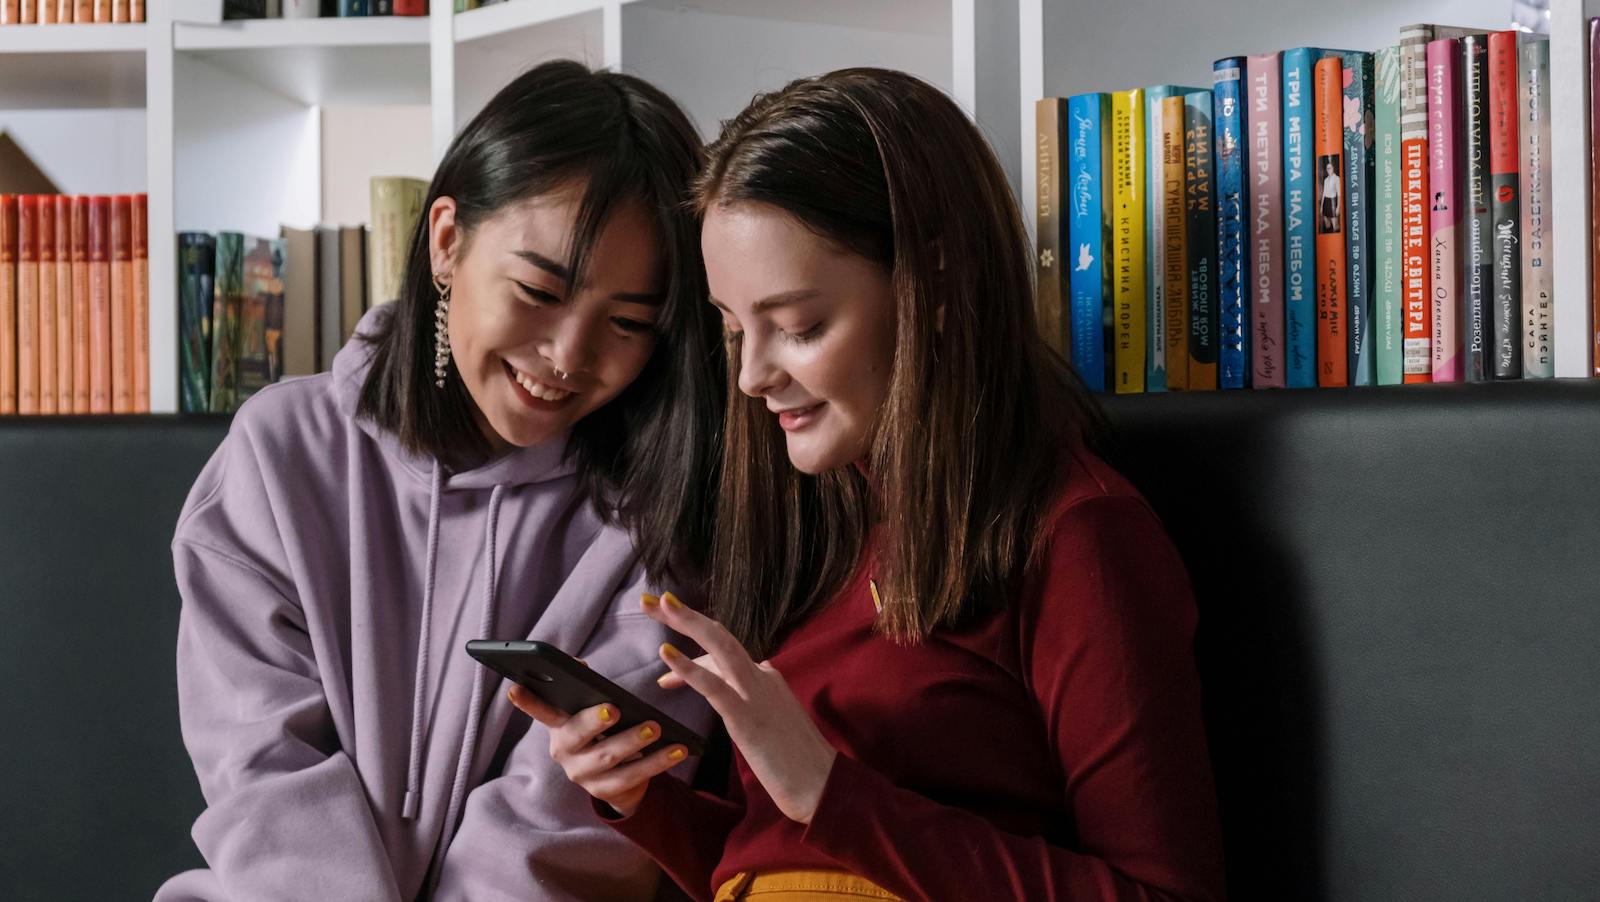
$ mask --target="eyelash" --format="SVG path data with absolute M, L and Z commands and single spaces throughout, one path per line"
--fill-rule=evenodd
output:
M 790 341 L 796 344 L 807 344 L 819 338 L 822 331 L 823 326 L 820 322 L 802 331 L 792 333 L 787 331 L 783 333 Z
M 554 295 L 521 282 L 514 282 L 526 300 L 538 306 L 555 305 L 561 302 L 559 298 Z M 610 320 L 627 335 L 637 335 L 649 333 L 655 329 L 655 323 L 622 317 L 614 317 Z

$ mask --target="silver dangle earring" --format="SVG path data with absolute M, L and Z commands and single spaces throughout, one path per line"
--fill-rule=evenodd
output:
M 434 370 L 436 388 L 442 389 L 445 385 L 447 369 L 450 353 L 447 323 L 448 308 L 451 289 L 450 285 L 442 281 L 435 273 L 432 280 L 438 295 L 435 310 L 435 347 Z

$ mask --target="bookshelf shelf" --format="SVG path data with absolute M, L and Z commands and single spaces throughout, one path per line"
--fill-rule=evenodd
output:
M 320 48 L 336 49 L 395 46 L 426 48 L 430 40 L 428 20 L 418 17 L 377 17 L 373 18 L 328 18 L 231 21 L 215 25 L 178 23 L 173 26 L 173 42 L 175 50 L 184 51 Z
M 479 41 L 586 14 L 602 14 L 607 6 L 615 8 L 621 4 L 613 0 L 511 0 L 506 2 L 454 14 L 454 39 L 459 44 Z
M 147 24 L 91 24 L 64 26 L 58 25 L 21 25 L 0 27 L 0 53 L 63 53 L 83 55 L 127 53 L 132 52 L 142 54 L 147 46 Z

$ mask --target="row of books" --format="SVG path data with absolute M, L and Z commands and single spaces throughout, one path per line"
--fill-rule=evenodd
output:
M 412 178 L 378 177 L 371 181 L 372 226 L 282 228 L 278 238 L 266 239 L 235 232 L 183 232 L 178 234 L 179 408 L 183 413 L 232 412 L 257 391 L 285 376 L 308 375 L 331 369 L 333 356 L 350 336 L 367 308 L 398 297 L 409 239 L 424 200 L 427 183 Z
M 110 196 L 0 195 L 0 415 L 33 414 L 134 413 L 150 409 L 148 241 L 147 197 L 143 194 Z
M 1119 392 L 1362 385 L 1553 376 L 1549 51 L 1543 36 L 1415 24 L 1401 29 L 1399 44 L 1372 52 L 1303 48 L 1216 60 L 1211 89 L 1169 86 L 1043 100 L 1038 104 L 1039 204 L 1039 306 L 1041 327 L 1093 389 Z
M 428 0 L 224 0 L 223 18 L 230 20 L 238 19 L 397 16 L 424 16 L 428 14 Z
M 132 23 L 145 23 L 145 0 L 0 0 L 0 25 L 33 24 Z

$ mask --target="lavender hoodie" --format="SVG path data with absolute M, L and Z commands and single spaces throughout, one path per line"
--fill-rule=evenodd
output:
M 504 900 L 650 898 L 659 870 L 641 851 L 593 816 L 588 798 L 548 757 L 548 733 L 509 707 L 505 683 L 463 653 L 467 639 L 538 638 L 586 659 L 591 666 L 700 731 L 710 716 L 691 693 L 664 693 L 654 685 L 663 630 L 639 612 L 638 595 L 650 590 L 625 530 L 602 524 L 562 455 L 564 438 L 512 452 L 472 471 L 453 473 L 403 450 L 392 436 L 354 413 L 369 360 L 369 346 L 354 340 L 337 354 L 332 372 L 267 387 L 245 404 L 186 500 L 172 545 L 182 604 L 177 656 L 182 731 L 208 806 L 191 831 L 210 868 L 181 874 L 159 889 L 156 899 Z M 358 329 L 368 333 L 387 309 L 369 311 Z

